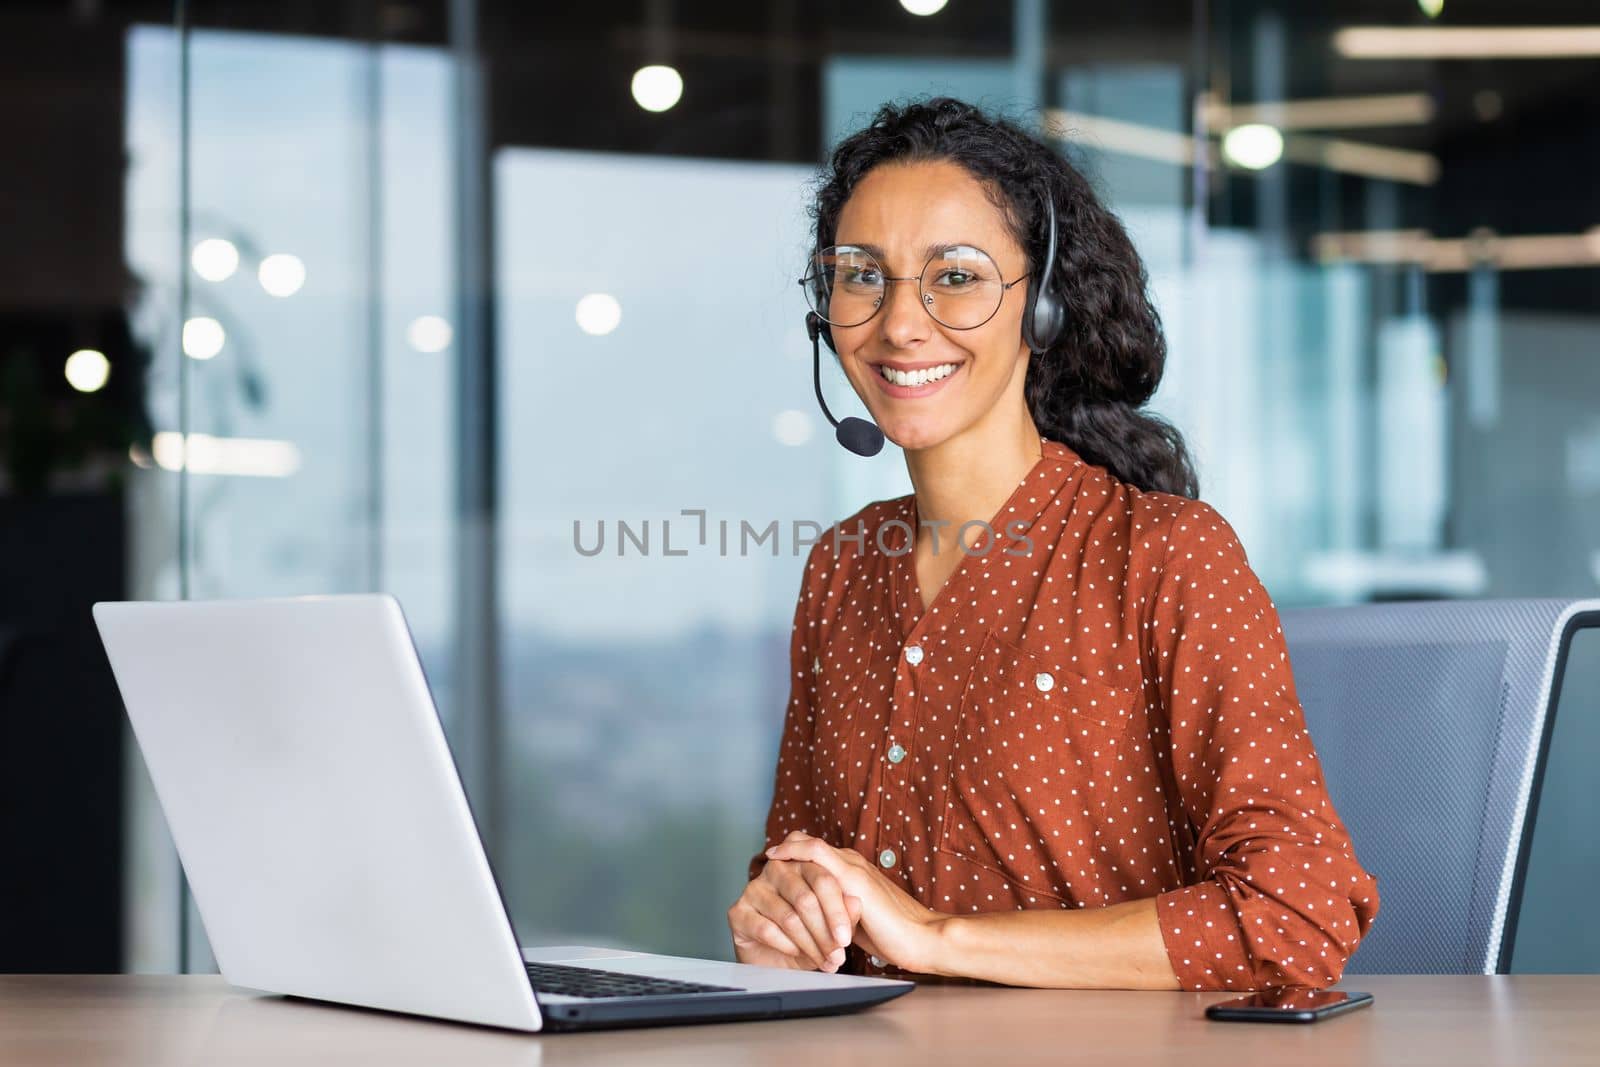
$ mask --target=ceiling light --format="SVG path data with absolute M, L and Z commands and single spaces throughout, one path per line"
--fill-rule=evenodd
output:
M 665 65 L 649 65 L 641 68 L 634 73 L 631 85 L 632 95 L 640 107 L 652 112 L 663 112 L 673 107 L 681 97 L 683 89 L 683 79 L 675 68 Z
M 1232 128 L 1222 138 L 1222 149 L 1225 156 L 1239 166 L 1253 170 L 1261 170 L 1271 166 L 1282 158 L 1284 151 L 1284 139 L 1279 130 L 1272 126 L 1259 123 L 1252 123 Z
M 102 352 L 92 349 L 80 349 L 70 354 L 65 362 L 64 372 L 67 381 L 75 390 L 85 393 L 92 393 L 101 389 L 108 379 L 110 367 L 109 360 Z
M 1277 126 L 1265 123 L 1247 123 L 1225 131 L 1222 152 L 1237 166 L 1260 169 L 1273 165 L 1279 158 L 1370 178 L 1428 185 L 1438 181 L 1439 161 L 1429 153 L 1337 139 L 1300 134 L 1284 137 Z M 1181 166 L 1213 166 L 1206 139 L 1157 127 L 1058 109 L 1046 110 L 1042 130 L 1047 137 L 1074 143 L 1092 151 L 1111 151 Z
M 417 351 L 430 354 L 441 352 L 450 345 L 453 339 L 453 329 L 448 321 L 438 315 L 424 315 L 416 318 L 408 325 L 406 333 L 408 343 Z
M 1342 57 L 1354 59 L 1560 58 L 1600 57 L 1600 26 L 1492 27 L 1430 27 L 1352 27 L 1336 31 L 1332 45 Z
M 1082 144 L 1085 148 L 1120 152 L 1128 155 L 1186 166 L 1194 165 L 1196 156 L 1196 140 L 1190 135 L 1153 126 L 1060 109 L 1051 109 L 1045 112 L 1044 131 L 1047 137 Z
M 1202 106 L 1203 121 L 1210 129 L 1226 129 L 1254 123 L 1268 124 L 1282 131 L 1309 129 L 1336 129 L 1426 124 L 1435 117 L 1436 105 L 1429 93 L 1410 93 L 1320 98 L 1279 101 L 1261 101 L 1230 106 L 1209 98 Z
M 233 243 L 219 238 L 210 238 L 197 243 L 191 253 L 191 263 L 195 272 L 207 281 L 220 282 L 231 276 L 237 269 L 240 257 L 237 249 Z
M 216 356 L 225 345 L 226 335 L 222 326 L 216 319 L 208 317 L 196 317 L 185 321 L 182 332 L 182 347 L 184 352 L 193 359 L 208 360 Z
M 271 295 L 278 297 L 288 297 L 299 291 L 306 281 L 306 269 L 303 262 L 295 255 L 284 253 L 265 256 L 258 269 L 258 279 L 263 288 Z
M 575 316 L 578 325 L 583 332 L 596 336 L 608 334 L 614 331 L 620 323 L 621 313 L 620 304 L 612 295 L 604 293 L 592 293 L 581 298 L 576 305 Z
M 1286 139 L 1283 156 L 1293 162 L 1321 166 L 1334 170 L 1370 178 L 1425 186 L 1437 183 L 1440 167 L 1438 159 L 1430 153 L 1347 140 L 1300 134 Z
M 1502 270 L 1589 268 L 1600 266 L 1600 226 L 1580 233 L 1506 236 L 1480 229 L 1462 238 L 1437 238 L 1423 230 L 1333 232 L 1316 235 L 1311 242 L 1312 255 L 1323 263 L 1414 263 L 1433 273 L 1465 272 L 1481 266 Z
M 158 466 L 169 471 L 187 470 L 191 473 L 259 477 L 287 477 L 295 473 L 301 465 L 301 453 L 293 442 L 280 440 L 218 437 L 199 433 L 183 434 L 172 430 L 155 433 L 151 446 L 151 455 Z

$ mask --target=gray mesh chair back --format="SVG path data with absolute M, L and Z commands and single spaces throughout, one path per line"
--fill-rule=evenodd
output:
M 1414 602 L 1284 610 L 1280 613 L 1296 687 L 1325 775 L 1330 796 L 1351 833 L 1358 859 L 1378 879 L 1380 910 L 1371 931 L 1349 962 L 1345 973 L 1502 973 L 1508 970 L 1515 914 L 1562 665 L 1575 630 L 1600 624 L 1600 598 Z

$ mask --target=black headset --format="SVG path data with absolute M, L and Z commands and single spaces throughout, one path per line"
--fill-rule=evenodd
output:
M 1047 250 L 1041 269 L 1030 272 L 1022 324 L 1022 337 L 1032 353 L 1045 352 L 1060 339 L 1066 324 L 1066 305 L 1054 287 L 1053 276 L 1057 251 L 1057 218 L 1051 196 L 1042 195 L 1046 210 Z M 868 420 L 848 416 L 842 422 L 833 417 L 823 398 L 820 380 L 819 336 L 836 355 L 837 350 L 823 316 L 828 311 L 828 296 L 821 278 L 812 281 L 814 305 L 821 311 L 807 311 L 807 330 L 813 345 L 813 379 L 816 398 L 824 414 L 836 430 L 836 437 L 840 444 L 858 455 L 871 456 L 880 452 L 884 442 L 882 431 Z M 820 244 L 816 247 L 815 258 L 820 262 Z
M 1061 337 L 1066 326 L 1067 312 L 1065 303 L 1055 289 L 1053 279 L 1057 253 L 1057 220 L 1053 200 L 1049 195 L 1044 195 L 1048 234 L 1046 254 L 1042 268 L 1043 278 L 1038 270 L 1031 274 L 1027 290 L 1027 302 L 1022 323 L 1022 336 L 1032 352 L 1041 353 L 1052 347 Z

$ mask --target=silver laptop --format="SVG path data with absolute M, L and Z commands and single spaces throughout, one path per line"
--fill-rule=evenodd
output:
M 891 999 L 913 989 L 912 982 L 778 969 L 582 946 L 520 949 L 473 819 L 400 606 L 385 594 L 263 600 L 95 604 L 95 619 L 222 975 L 233 984 L 276 993 L 530 1031 L 777 1017 L 850 1011 Z

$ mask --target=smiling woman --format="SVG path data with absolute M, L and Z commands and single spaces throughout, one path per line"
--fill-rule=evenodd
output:
M 870 125 L 837 146 L 815 201 L 817 259 L 810 276 L 840 282 L 819 292 L 847 302 L 827 308 L 825 338 L 886 435 L 904 447 L 920 447 L 921 433 L 946 438 L 991 410 L 1005 382 L 1040 431 L 1137 486 L 1196 497 L 1199 486 L 1180 436 L 1169 424 L 1139 409 L 1154 394 L 1162 375 L 1167 350 L 1142 263 L 1119 221 L 1101 203 L 1083 174 L 1027 132 L 953 99 L 939 98 L 920 104 L 882 109 Z M 925 420 L 933 409 L 883 405 L 873 377 L 934 366 L 942 343 L 960 372 L 968 362 L 983 378 L 962 403 L 938 409 L 951 423 L 937 430 Z M 1064 322 L 1033 342 L 1041 358 L 1031 359 L 1024 318 L 1042 291 L 1053 292 L 1065 306 Z M 952 269 L 965 294 L 958 305 L 947 291 Z M 883 421 L 913 417 L 904 439 Z M 1056 255 L 1045 265 L 1054 223 Z M 898 301 L 891 281 L 905 282 Z
M 791 689 L 763 852 L 728 919 L 741 961 L 876 974 L 957 976 L 1019 985 L 1228 990 L 1333 983 L 1375 917 L 1379 897 L 1329 799 L 1298 700 L 1276 611 L 1228 521 L 1203 501 L 1181 436 L 1141 408 L 1160 383 L 1166 350 L 1141 263 L 1122 227 L 1068 162 L 1018 127 L 948 98 L 881 109 L 872 124 L 837 147 L 818 193 L 816 247 L 807 293 L 845 373 L 885 435 L 904 448 L 913 494 L 866 505 L 811 550 L 791 633 Z

